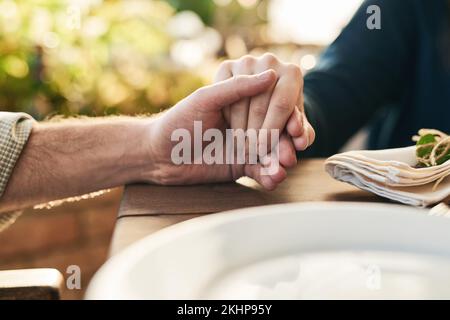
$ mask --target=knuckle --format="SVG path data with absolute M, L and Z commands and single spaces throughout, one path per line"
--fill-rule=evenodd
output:
M 272 53 L 266 53 L 261 57 L 261 61 L 267 65 L 272 66 L 280 64 L 280 62 L 278 58 Z
M 256 104 L 252 106 L 250 112 L 251 110 L 251 113 L 258 117 L 265 116 L 267 112 L 268 107 L 262 104 Z
M 251 61 L 256 60 L 254 59 L 256 58 L 251 55 L 248 54 L 243 56 L 238 60 L 243 61 Z
M 228 69 L 232 66 L 233 62 L 232 60 L 226 60 L 222 62 L 221 61 L 219 68 L 220 69 Z
M 249 55 L 245 55 L 239 59 L 239 66 L 244 68 L 248 68 L 253 66 L 255 62 L 255 58 L 254 57 Z
M 221 81 L 229 77 L 230 71 L 231 73 L 232 62 L 228 60 L 229 61 L 225 61 L 220 64 L 215 75 L 215 82 Z
M 246 84 L 246 79 L 247 77 L 243 75 L 233 75 L 233 76 L 232 80 L 234 85 L 239 88 L 240 87 Z
M 281 104 L 276 104 L 275 107 L 276 110 L 281 113 L 286 113 L 291 111 L 291 110 L 290 106 L 286 104 L 283 104 L 279 103 Z
M 301 69 L 298 65 L 291 63 L 290 63 L 286 65 L 286 67 L 287 71 L 291 74 L 296 78 L 297 78 L 302 81 L 303 81 L 303 76 L 301 70 Z
M 286 99 L 281 99 L 274 105 L 275 109 L 279 112 L 285 113 L 287 112 L 291 112 L 293 108 L 292 107 L 288 102 Z
M 226 60 L 222 62 L 219 66 L 218 72 L 222 72 L 226 71 L 231 70 L 231 68 L 233 65 L 233 61 L 231 60 Z
M 205 94 L 207 89 L 205 88 L 207 87 L 202 87 L 196 90 L 191 94 L 191 98 L 195 101 L 197 101 L 201 99 Z
M 247 77 L 245 76 L 239 75 L 241 76 L 233 76 L 232 81 L 232 86 L 234 90 L 233 91 L 237 98 L 240 98 L 241 94 L 241 92 L 246 91 L 248 87 Z

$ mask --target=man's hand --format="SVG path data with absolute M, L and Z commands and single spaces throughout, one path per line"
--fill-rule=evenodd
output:
M 225 129 L 230 128 L 224 116 L 223 109 L 231 104 L 238 104 L 249 99 L 260 95 L 267 91 L 275 85 L 277 76 L 273 70 L 268 70 L 259 74 L 253 75 L 243 75 L 234 77 L 207 87 L 201 88 L 186 98 L 155 120 L 151 134 L 152 138 L 150 147 L 152 161 L 158 164 L 157 172 L 144 173 L 143 179 L 161 184 L 187 184 L 226 181 L 231 181 L 243 176 L 248 176 L 258 181 L 265 188 L 271 190 L 287 177 L 283 167 L 277 166 L 277 170 L 269 175 L 261 174 L 263 170 L 261 163 L 251 164 L 201 164 L 193 164 L 175 165 L 171 156 L 171 152 L 176 142 L 171 142 L 171 135 L 176 129 L 185 128 L 194 136 L 194 121 L 201 121 L 203 132 L 212 128 L 220 128 L 225 138 Z M 222 150 L 227 150 L 224 144 Z
M 238 60 L 228 61 L 223 62 L 216 76 L 214 81 L 222 81 L 236 76 L 256 74 L 268 70 L 275 70 L 278 76 L 277 81 L 266 91 L 258 95 L 241 100 L 224 109 L 224 115 L 231 128 L 277 129 L 285 131 L 280 143 L 280 160 L 282 165 L 289 167 L 296 163 L 292 159 L 295 154 L 295 149 L 301 151 L 309 147 L 314 142 L 315 133 L 304 112 L 303 103 L 303 77 L 300 69 L 297 65 L 282 63 L 274 54 L 265 54 L 260 57 L 245 56 Z
M 282 167 L 268 175 L 261 175 L 262 164 L 195 164 L 175 165 L 171 158 L 172 147 L 176 144 L 170 139 L 174 130 L 184 128 L 193 134 L 194 121 L 202 121 L 203 131 L 212 128 L 224 130 L 229 127 L 222 113 L 224 107 L 261 94 L 276 84 L 277 75 L 272 69 L 261 74 L 249 76 L 240 76 L 200 89 L 160 116 L 148 118 L 119 117 L 113 118 L 70 119 L 52 123 L 36 123 L 9 180 L 5 191 L 0 200 L 0 212 L 16 210 L 53 200 L 71 197 L 135 182 L 145 182 L 175 185 L 225 181 L 231 181 L 245 175 L 255 179 L 267 189 L 273 189 L 286 177 L 286 173 Z

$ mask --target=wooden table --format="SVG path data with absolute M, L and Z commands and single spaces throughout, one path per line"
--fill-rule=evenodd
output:
M 113 255 L 139 239 L 166 227 L 199 216 L 234 209 L 246 207 L 282 203 L 313 201 L 361 201 L 380 202 L 385 200 L 347 184 L 335 181 L 323 169 L 324 159 L 300 160 L 298 166 L 290 171 L 287 179 L 275 191 L 269 192 L 263 190 L 252 180 L 248 178 L 241 179 L 236 183 L 188 186 L 177 186 L 173 187 L 149 185 L 129 185 L 125 188 L 111 245 L 110 255 Z

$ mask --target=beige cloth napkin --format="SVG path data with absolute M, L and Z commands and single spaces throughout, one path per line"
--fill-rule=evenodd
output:
M 361 189 L 369 191 L 386 198 L 409 205 L 425 207 L 445 200 L 450 197 L 450 160 L 438 166 L 423 168 L 415 168 L 416 163 L 415 146 L 411 147 L 373 151 L 351 151 L 335 155 L 327 159 L 325 166 L 326 171 L 334 178 L 340 181 L 346 182 L 356 186 Z M 436 182 L 442 179 L 441 183 L 434 189 Z

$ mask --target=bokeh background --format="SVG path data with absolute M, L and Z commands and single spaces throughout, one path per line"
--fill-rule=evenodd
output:
M 25 111 L 39 120 L 53 114 L 72 115 L 76 114 L 93 115 L 154 113 L 173 105 L 179 100 L 210 80 L 221 59 L 236 58 L 248 53 L 258 55 L 267 51 L 274 52 L 284 59 L 300 64 L 305 72 L 315 66 L 317 56 L 323 46 L 333 40 L 361 0 L 172 0 L 162 1 L 140 0 L 0 0 L 0 110 Z
M 163 1 L 145 0 L 0 0 L 0 111 L 25 111 L 40 121 L 55 115 L 71 116 L 79 114 L 93 116 L 116 114 L 152 114 L 168 108 L 200 86 L 209 83 L 222 60 L 249 54 L 259 55 L 268 52 L 275 53 L 284 60 L 299 64 L 305 73 L 313 68 L 322 49 L 338 35 L 362 0 L 171 0 Z M 92 275 L 107 257 L 109 243 L 122 190 L 114 190 L 104 196 L 43 211 L 28 210 L 16 224 L 0 236 L 0 269 L 40 267 L 56 267 L 65 275 L 67 265 L 78 264 L 83 271 L 83 290 Z M 82 291 L 65 292 L 64 298 L 81 298 Z

